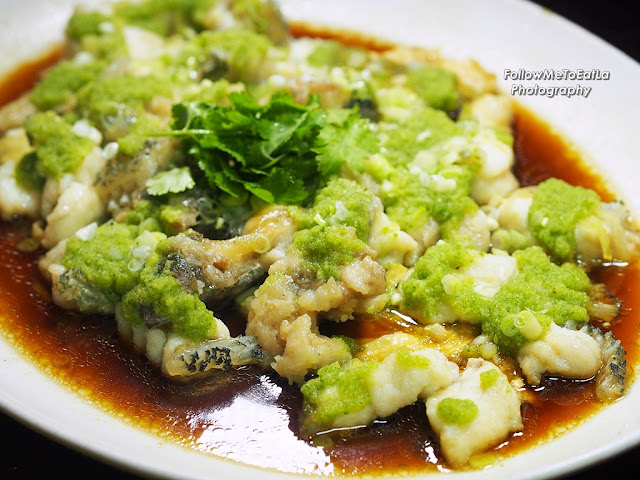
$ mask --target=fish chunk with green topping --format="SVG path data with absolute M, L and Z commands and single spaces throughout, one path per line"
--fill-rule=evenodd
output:
M 439 440 L 440 447 L 448 463 L 454 468 L 458 468 L 468 463 L 472 456 L 483 452 L 495 446 L 523 428 L 520 400 L 516 391 L 509 382 L 507 377 L 493 363 L 480 359 L 470 359 L 464 371 L 451 385 L 437 392 L 426 400 L 426 415 Z
M 451 384 L 458 375 L 458 367 L 436 349 L 422 349 L 414 351 L 402 348 L 392 353 L 381 361 L 372 360 L 362 361 L 357 358 L 343 364 L 335 363 L 322 367 L 318 372 L 318 376 L 302 385 L 301 390 L 304 399 L 302 423 L 303 431 L 310 435 L 334 428 L 365 426 L 377 418 L 385 418 L 395 413 L 402 407 L 413 404 L 419 399 L 423 400 Z
M 595 191 L 577 186 L 573 186 L 561 180 L 553 178 L 547 180 L 536 186 L 518 189 L 498 203 L 493 213 L 500 227 L 493 233 L 493 242 L 497 247 L 511 250 L 534 244 L 541 245 L 555 258 L 564 261 L 575 259 L 589 265 L 600 264 L 604 262 L 628 262 L 636 258 L 640 235 L 630 221 L 629 212 L 621 202 L 603 202 Z

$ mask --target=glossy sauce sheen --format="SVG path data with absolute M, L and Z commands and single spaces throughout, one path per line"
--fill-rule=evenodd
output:
M 0 223 L 0 329 L 26 357 L 80 396 L 144 429 L 195 449 L 252 465 L 289 472 L 328 474 L 335 473 L 363 473 L 422 472 L 449 469 L 439 458 L 437 441 L 429 429 L 423 405 L 408 406 L 390 418 L 376 421 L 371 427 L 321 435 L 312 443 L 298 436 L 298 417 L 302 402 L 298 389 L 272 373 L 251 368 L 219 373 L 197 384 L 183 385 L 170 382 L 120 341 L 112 319 L 63 311 L 50 302 L 50 288 L 40 275 L 37 266 L 38 253 L 19 253 L 15 246 L 30 233 L 28 223 Z M 616 198 L 599 178 L 580 161 L 580 156 L 546 125 L 524 109 L 518 108 L 515 120 L 516 173 L 524 185 L 534 184 L 550 176 L 557 176 L 573 183 L 596 189 L 606 201 Z M 574 425 L 598 411 L 601 405 L 595 400 L 592 382 L 575 383 L 549 380 L 536 389 L 534 402 L 523 405 L 525 430 L 495 449 L 497 455 L 509 455 L 547 439 L 565 427 Z M 629 377 L 634 378 L 632 366 L 638 364 L 639 294 L 634 286 L 640 284 L 640 269 L 635 265 L 624 268 L 613 267 L 593 273 L 594 278 L 607 284 L 613 294 L 621 299 L 626 309 L 612 329 L 627 351 Z M 414 327 L 391 314 L 386 316 L 366 316 L 349 323 L 349 334 L 362 338 L 376 337 L 398 327 L 410 330 Z M 8 85 L 15 85 L 1 100 L 5 102 L 32 86 L 36 73 L 58 59 L 59 52 L 55 52 L 38 62 L 33 62 L 0 83 L 0 92 Z M 311 29 L 307 26 L 293 25 L 294 33 L 330 37 L 377 50 L 388 48 L 388 44 L 363 37 Z M 243 331 L 243 320 L 229 312 L 217 312 L 224 316 L 233 336 Z

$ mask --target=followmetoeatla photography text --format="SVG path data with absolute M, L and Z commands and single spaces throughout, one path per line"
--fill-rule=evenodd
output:
M 611 77 L 610 71 L 592 68 L 593 69 L 545 69 L 533 70 L 522 68 L 515 69 L 504 69 L 503 79 L 507 81 L 524 83 L 512 83 L 509 90 L 513 96 L 544 96 L 549 98 L 564 97 L 570 98 L 575 97 L 588 98 L 594 88 L 586 82 L 608 81 Z M 559 85 L 534 83 L 530 82 L 583 82 L 581 83 L 564 83 Z

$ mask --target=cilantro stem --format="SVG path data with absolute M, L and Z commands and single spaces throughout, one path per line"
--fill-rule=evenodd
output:
M 157 137 L 166 137 L 170 136 L 177 137 L 182 137 L 200 135 L 209 135 L 213 134 L 213 130 L 201 129 L 190 129 L 188 130 L 170 130 L 158 132 L 151 132 L 148 136 Z

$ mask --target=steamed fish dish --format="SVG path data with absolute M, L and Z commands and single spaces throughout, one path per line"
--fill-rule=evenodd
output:
M 593 382 L 598 402 L 609 403 L 623 397 L 628 382 L 624 349 L 609 328 L 618 321 L 624 305 L 590 275 L 593 269 L 620 268 L 637 259 L 640 238 L 622 202 L 604 202 L 596 191 L 553 178 L 524 187 L 514 175 L 513 100 L 497 88 L 495 77 L 474 61 L 443 58 L 436 50 L 398 46 L 378 51 L 318 38 L 294 37 L 274 3 L 258 0 L 146 0 L 136 3 L 119 2 L 96 10 L 76 9 L 67 26 L 63 58 L 29 92 L 0 109 L 0 214 L 6 223 L 18 218 L 31 220 L 31 237 L 20 246 L 40 252 L 39 269 L 51 288 L 51 299 L 62 309 L 103 317 L 117 326 L 118 336 L 172 382 L 197 382 L 222 370 L 245 368 L 271 372 L 301 391 L 298 435 L 312 443 L 333 430 L 363 429 L 411 405 L 421 405 L 445 465 L 458 470 L 523 430 L 523 405 L 535 401 L 535 388 L 548 378 Z M 357 322 L 386 322 L 387 329 L 375 335 L 358 335 Z M 224 320 L 229 310 L 243 316 L 243 332 L 234 332 Z

